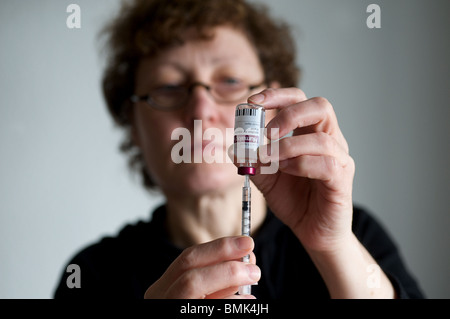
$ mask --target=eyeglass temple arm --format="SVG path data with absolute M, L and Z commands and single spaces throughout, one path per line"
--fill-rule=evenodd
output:
M 130 101 L 134 103 L 136 103 L 140 101 L 147 101 L 149 99 L 149 95 L 137 96 L 139 95 L 133 95 L 130 97 Z

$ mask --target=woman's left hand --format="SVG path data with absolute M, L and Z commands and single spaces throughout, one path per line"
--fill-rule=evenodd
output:
M 352 187 L 355 168 L 354 162 L 349 153 L 348 145 L 339 127 L 332 105 L 325 98 L 317 97 L 308 99 L 300 89 L 294 88 L 271 89 L 271 88 L 249 98 L 248 102 L 262 105 L 266 110 L 277 109 L 277 113 L 267 126 L 267 136 L 273 141 L 293 131 L 293 135 L 271 143 L 271 154 L 267 156 L 266 146 L 262 146 L 259 153 L 262 161 L 279 162 L 279 170 L 273 174 L 258 174 L 251 178 L 254 184 L 262 191 L 270 208 L 283 222 L 291 228 L 307 250 L 319 252 L 332 251 L 345 243 L 352 233 L 351 226 L 353 206 L 352 201 Z M 271 132 L 271 128 L 279 128 L 278 134 Z M 275 148 L 273 143 L 277 143 L 279 152 L 274 152 Z

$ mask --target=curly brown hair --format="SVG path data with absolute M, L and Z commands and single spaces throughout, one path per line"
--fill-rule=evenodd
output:
M 243 0 L 130 0 L 123 2 L 118 16 L 107 25 L 101 34 L 105 37 L 108 56 L 102 82 L 103 93 L 110 113 L 117 125 L 125 130 L 125 137 L 120 146 L 121 151 L 129 155 L 129 164 L 131 168 L 142 172 L 144 186 L 151 190 L 156 186 L 146 169 L 141 151 L 133 142 L 131 131 L 131 119 L 132 105 L 129 99 L 134 92 L 135 74 L 139 61 L 145 57 L 152 57 L 169 48 L 183 44 L 182 30 L 194 29 L 199 38 L 209 39 L 212 35 L 211 31 L 218 26 L 229 25 L 244 33 L 255 48 L 264 71 L 266 84 L 276 81 L 283 87 L 297 86 L 301 72 L 295 63 L 295 44 L 291 36 L 289 27 L 285 22 L 277 21 L 270 16 L 267 8 L 261 5 L 251 4 Z

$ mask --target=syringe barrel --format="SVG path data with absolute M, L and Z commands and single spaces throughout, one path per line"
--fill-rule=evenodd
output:
M 243 187 L 242 194 L 242 235 L 249 236 L 250 236 L 251 216 L 251 191 L 250 187 Z
M 251 189 L 248 180 L 248 176 L 246 176 L 246 182 L 242 190 L 242 235 L 246 236 L 250 236 L 251 218 Z M 239 295 L 251 295 L 251 285 L 246 285 L 239 287 Z M 247 263 L 250 262 L 250 255 L 247 255 L 242 258 L 242 261 Z

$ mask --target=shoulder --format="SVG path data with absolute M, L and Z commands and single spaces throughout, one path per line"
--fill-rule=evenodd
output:
M 68 263 L 68 265 L 77 265 L 81 273 L 81 289 L 67 289 L 67 281 L 70 274 L 66 272 L 66 268 L 64 268 L 55 292 L 55 298 L 64 298 L 68 297 L 83 298 L 99 298 L 99 295 L 103 296 L 107 295 L 113 291 L 118 291 L 117 287 L 123 288 L 129 286 L 137 272 L 140 265 L 148 264 L 148 254 L 141 253 L 144 251 L 150 251 L 158 248 L 158 244 L 154 239 L 160 237 L 156 232 L 161 232 L 161 228 L 157 223 L 157 209 L 153 214 L 151 221 L 140 221 L 124 226 L 115 236 L 106 236 L 97 241 L 86 246 L 75 253 Z
M 107 260 L 110 258 L 114 258 L 119 254 L 125 254 L 133 252 L 135 250 L 139 250 L 150 243 L 154 243 L 154 239 L 158 237 L 161 241 L 161 236 L 164 220 L 164 207 L 162 206 L 156 209 L 149 220 L 140 220 L 123 226 L 119 232 L 115 235 L 103 237 L 98 241 L 87 246 L 77 253 L 75 257 L 79 259 Z
M 133 224 L 126 225 L 115 235 L 102 237 L 99 241 L 90 244 L 82 249 L 75 255 L 74 259 L 83 261 L 87 260 L 100 262 L 102 261 L 107 262 L 112 259 L 116 259 L 118 255 L 124 254 L 128 251 L 139 248 L 143 243 L 149 241 L 149 231 L 151 228 L 151 222 L 140 221 Z

